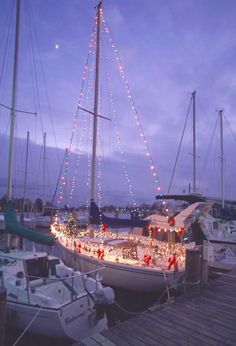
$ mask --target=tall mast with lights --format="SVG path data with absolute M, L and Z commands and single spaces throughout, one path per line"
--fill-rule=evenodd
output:
M 10 140 L 9 147 L 8 170 L 8 176 L 7 195 L 8 199 L 12 199 L 12 183 L 13 161 L 14 141 L 15 119 L 16 102 L 17 94 L 18 71 L 19 44 L 19 40 L 20 22 L 20 10 L 21 0 L 17 0 L 16 3 L 16 15 L 15 38 L 14 60 L 13 69 L 13 76 L 12 99 L 11 105 L 10 124 Z
M 101 28 L 100 30 L 101 22 L 101 13 L 102 3 L 100 2 L 97 7 L 97 27 L 96 48 L 96 61 L 95 82 L 95 86 L 94 105 L 93 132 L 92 153 L 92 159 L 91 166 L 92 164 L 91 181 L 91 202 L 94 201 L 95 197 L 96 175 L 96 160 L 97 138 L 97 127 L 98 113 L 99 91 L 99 83 L 100 73 L 99 69 L 100 61 L 100 36 Z

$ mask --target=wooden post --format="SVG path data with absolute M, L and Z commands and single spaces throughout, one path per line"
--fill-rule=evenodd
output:
M 201 274 L 201 284 L 202 286 L 206 286 L 208 283 L 208 243 L 205 239 L 203 242 L 202 250 L 201 263 L 201 269 L 202 267 Z
M 2 286 L 0 286 L 0 346 L 4 346 L 5 344 L 5 329 L 6 311 L 6 288 Z

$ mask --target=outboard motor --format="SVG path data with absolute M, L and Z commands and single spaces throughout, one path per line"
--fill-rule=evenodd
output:
M 96 307 L 96 319 L 99 320 L 103 318 L 105 313 L 106 314 L 108 322 L 108 326 L 110 326 L 114 324 L 110 307 L 114 303 L 115 299 L 115 295 L 114 290 L 110 287 L 102 287 L 97 290 L 93 295 L 94 300 Z
M 110 287 L 104 287 L 100 288 L 93 294 L 95 303 L 96 304 L 110 305 L 114 303 L 115 295 L 114 290 Z

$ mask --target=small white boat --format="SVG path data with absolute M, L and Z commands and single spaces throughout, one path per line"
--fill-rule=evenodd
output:
M 200 217 L 199 220 L 200 226 L 204 234 L 209 241 L 213 241 L 221 243 L 235 243 L 236 246 L 236 233 L 231 231 L 233 230 L 232 229 L 228 223 L 223 220 L 215 218 L 211 215 L 209 214 L 204 217 Z
M 31 217 L 24 217 L 24 225 L 29 228 L 34 229 L 35 227 L 35 222 L 33 218 Z M 0 214 L 0 231 L 4 231 L 5 229 L 5 222 L 4 215 L 2 214 Z M 17 217 L 18 221 L 20 221 L 20 217 L 18 215 Z M 50 223 L 49 226 L 47 227 L 50 227 Z
M 52 224 L 53 218 L 53 217 L 45 215 L 35 215 L 33 218 L 36 230 L 38 228 L 42 228 L 49 229 L 50 227 L 51 222 Z
M 106 328 L 107 324 L 107 319 L 101 304 L 112 304 L 114 299 L 114 294 L 111 288 L 103 288 L 100 282 L 86 275 L 76 271 L 64 265 L 60 259 L 56 257 L 50 256 L 43 252 L 27 252 L 16 250 L 8 253 L 0 252 L 0 268 L 3 283 L 7 290 L 7 323 L 12 326 L 23 331 L 31 323 L 29 331 L 43 336 L 72 340 L 77 341 L 100 332 Z

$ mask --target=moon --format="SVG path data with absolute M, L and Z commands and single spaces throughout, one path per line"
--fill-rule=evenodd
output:
M 58 49 L 59 47 L 58 43 L 57 45 L 56 43 L 55 48 Z

